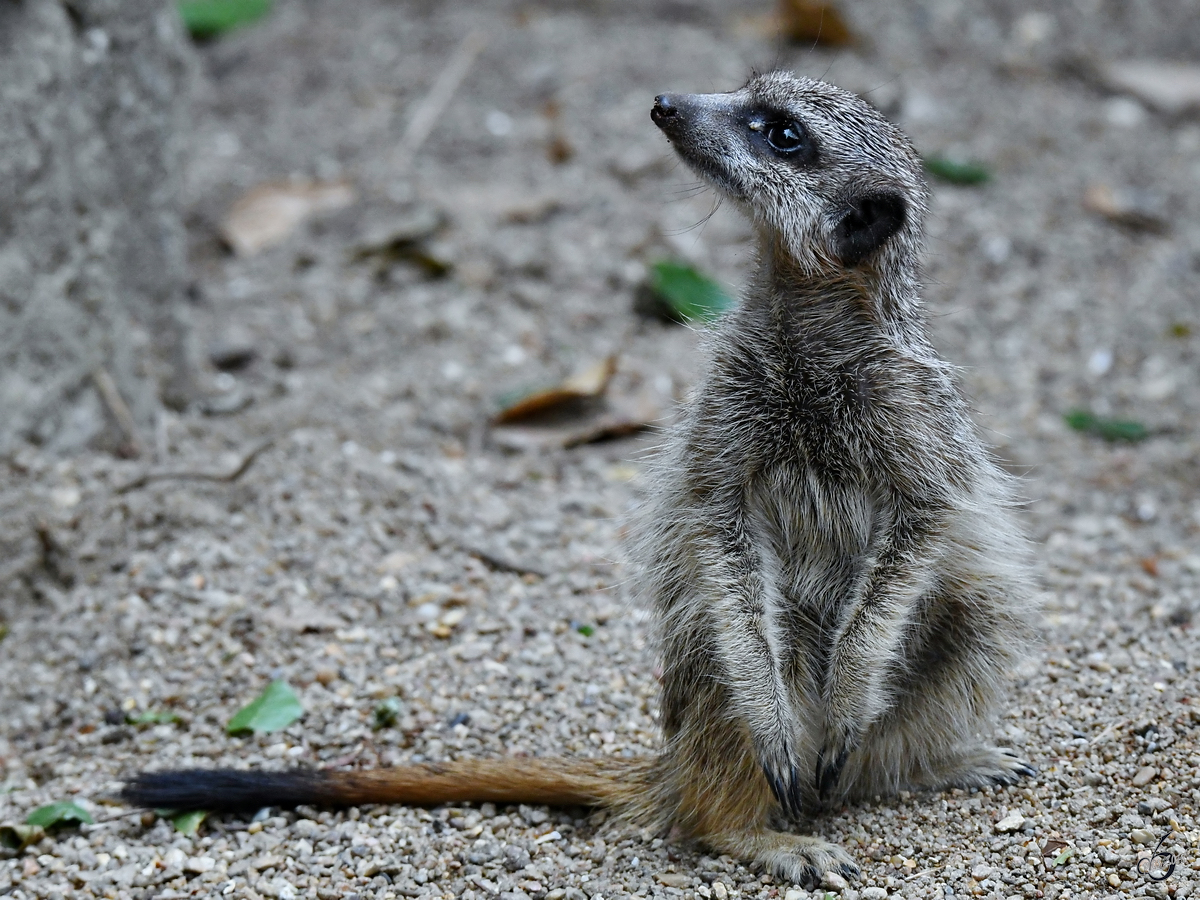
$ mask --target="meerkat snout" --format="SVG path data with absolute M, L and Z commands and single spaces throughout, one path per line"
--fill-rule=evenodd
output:
M 672 118 L 676 115 L 676 108 L 670 95 L 666 94 L 661 94 L 655 97 L 654 105 L 651 111 L 651 118 L 654 123 L 662 127 L 665 120 Z

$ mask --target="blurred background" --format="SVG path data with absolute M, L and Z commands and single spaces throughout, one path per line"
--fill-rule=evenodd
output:
M 0 8 L 0 601 L 6 628 L 0 682 L 8 715 L 0 748 L 16 811 L 109 781 L 141 761 L 371 762 L 489 752 L 643 752 L 654 743 L 652 661 L 642 618 L 625 608 L 624 527 L 644 491 L 647 453 L 696 374 L 698 333 L 734 299 L 755 259 L 748 225 L 678 164 L 648 115 L 655 93 L 735 90 L 752 72 L 782 67 L 856 91 L 909 132 L 933 184 L 924 291 L 938 350 L 959 367 L 987 439 L 1022 482 L 1048 608 L 1046 658 L 1025 672 L 1003 733 L 1042 766 L 1092 766 L 1094 802 L 1120 809 L 1122 768 L 1188 771 L 1183 738 L 1174 764 L 1145 759 L 1144 720 L 1176 721 L 1200 663 L 1190 625 L 1200 590 L 1200 16 L 1194 2 L 1056 2 L 469 2 L 185 0 L 182 4 L 32 1 Z M 307 716 L 281 733 L 228 738 L 228 718 L 273 678 L 292 684 Z M 1068 796 L 1048 780 L 1023 800 L 1031 821 Z M 1055 823 L 1070 840 L 1096 839 L 1085 817 Z M 890 858 L 925 852 L 873 831 Z

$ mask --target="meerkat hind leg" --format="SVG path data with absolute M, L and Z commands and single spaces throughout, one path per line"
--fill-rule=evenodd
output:
M 836 872 L 848 878 L 856 878 L 860 871 L 850 855 L 839 847 L 817 837 L 792 834 L 769 827 L 779 808 L 754 754 L 750 734 L 744 724 L 721 720 L 720 715 L 710 717 L 705 728 L 691 722 L 692 727 L 673 742 L 667 754 L 662 758 L 664 782 L 672 785 L 678 811 L 677 822 L 686 833 L 716 852 L 759 865 L 775 876 L 810 888 L 819 884 L 825 872 Z M 710 708 L 720 709 L 719 702 Z
M 758 830 L 722 832 L 703 836 L 702 841 L 718 852 L 757 863 L 774 875 L 810 890 L 818 886 L 825 872 L 836 872 L 846 878 L 858 878 L 860 870 L 848 853 L 836 845 L 817 837 L 762 829 Z
M 995 785 L 1013 785 L 1022 778 L 1036 775 L 1037 769 L 1010 748 L 981 745 L 964 750 L 960 755 L 949 759 L 939 766 L 939 783 L 934 786 L 940 789 L 981 787 Z

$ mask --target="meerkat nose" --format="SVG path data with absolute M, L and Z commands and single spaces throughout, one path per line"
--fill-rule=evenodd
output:
M 662 127 L 665 121 L 677 116 L 678 108 L 670 95 L 664 94 L 660 94 L 655 99 L 654 105 L 651 111 L 651 118 L 654 123 Z

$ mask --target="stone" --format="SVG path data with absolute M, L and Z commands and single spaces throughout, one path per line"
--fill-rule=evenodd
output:
M 1014 812 L 1006 816 L 995 824 L 994 829 L 997 833 L 1012 833 L 1021 829 L 1025 821 L 1024 817 L 1019 813 Z
M 1154 767 L 1144 766 L 1139 769 L 1134 776 L 1131 783 L 1135 787 L 1144 787 L 1152 781 L 1158 773 Z
M 692 876 L 680 873 L 659 873 L 654 876 L 659 882 L 665 886 L 679 888 L 691 888 L 693 880 Z
M 1181 115 L 1189 111 L 1200 110 L 1200 66 L 1167 60 L 1144 59 L 1134 60 L 1112 61 L 1100 67 L 1100 75 L 1103 82 L 1112 89 L 1131 94 L 1155 109 L 1169 115 Z
M 258 355 L 257 348 L 252 339 L 245 335 L 237 333 L 230 333 L 212 342 L 208 348 L 208 358 L 210 363 L 220 371 L 236 371 L 248 367 Z
M 845 878 L 836 872 L 828 871 L 823 874 L 821 883 L 823 887 L 828 890 L 840 893 L 848 889 L 849 885 Z

